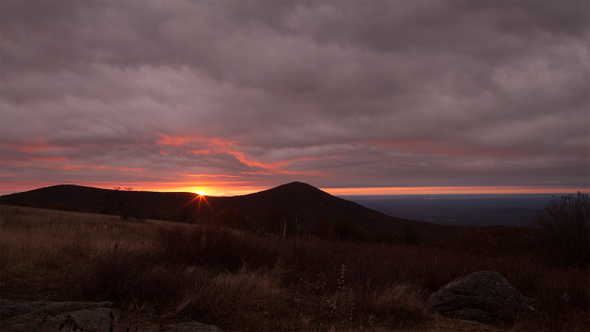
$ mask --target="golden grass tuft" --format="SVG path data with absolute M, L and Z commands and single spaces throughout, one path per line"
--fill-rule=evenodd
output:
M 396 314 L 400 312 L 413 313 L 421 313 L 425 308 L 426 291 L 418 286 L 410 283 L 401 283 L 387 286 L 383 288 L 376 289 L 373 294 L 373 310 L 377 313 L 382 315 L 387 314 Z
M 256 306 L 259 301 L 274 297 L 278 295 L 280 291 L 280 274 L 276 272 L 262 272 L 250 271 L 244 268 L 235 273 L 222 273 L 215 276 L 209 280 L 206 289 L 199 285 L 183 300 L 183 307 L 186 307 L 193 303 L 207 299 L 209 305 L 217 308 L 224 307 L 246 308 Z

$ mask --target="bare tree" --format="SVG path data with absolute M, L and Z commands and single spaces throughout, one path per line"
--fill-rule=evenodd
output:
M 587 194 L 579 192 L 576 195 L 572 194 L 565 196 L 557 197 L 553 196 L 549 203 L 544 207 L 536 210 L 530 221 L 533 226 L 541 228 L 545 234 L 545 239 L 552 244 L 562 252 L 567 260 L 567 264 L 575 263 L 588 264 L 590 261 L 590 201 Z
M 110 214 L 119 215 L 122 220 L 133 219 L 140 221 L 144 221 L 147 219 L 147 215 L 141 206 L 139 201 L 133 196 L 134 188 L 132 187 L 124 187 L 124 190 L 119 187 L 114 187 L 105 198 L 105 200 L 102 211 L 103 213 Z

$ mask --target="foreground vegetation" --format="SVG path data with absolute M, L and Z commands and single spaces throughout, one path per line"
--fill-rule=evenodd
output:
M 135 330 L 146 325 L 161 326 L 174 321 L 191 320 L 217 325 L 225 330 L 276 331 L 397 330 L 426 331 L 448 330 L 461 331 L 495 331 L 499 329 L 449 320 L 425 311 L 425 301 L 432 292 L 453 279 L 480 270 L 498 271 L 523 295 L 541 300 L 542 308 L 518 319 L 515 325 L 504 329 L 511 331 L 589 331 L 590 294 L 588 289 L 589 269 L 555 268 L 524 259 L 501 257 L 485 257 L 458 251 L 444 251 L 427 247 L 330 241 L 310 238 L 283 238 L 212 226 L 170 223 L 150 220 L 144 223 L 124 221 L 117 217 L 7 206 L 0 206 L 1 219 L 0 226 L 0 296 L 17 300 L 114 300 L 125 313 L 126 327 Z

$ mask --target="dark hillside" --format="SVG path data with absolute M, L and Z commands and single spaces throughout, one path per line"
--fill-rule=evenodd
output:
M 372 233 L 390 230 L 395 237 L 403 232 L 405 223 L 412 225 L 425 243 L 430 243 L 472 232 L 474 228 L 440 225 L 392 217 L 347 200 L 333 196 L 308 184 L 299 182 L 293 182 L 267 190 L 247 195 L 231 197 L 206 197 L 214 211 L 219 211 L 229 206 L 241 211 L 249 222 L 256 229 L 263 229 L 271 231 L 281 231 L 286 222 L 286 233 L 297 234 L 314 233 L 322 233 L 320 228 L 328 225 L 332 227 L 344 227 L 351 226 L 360 227 Z M 201 204 L 202 218 L 209 214 L 207 205 Z
M 209 201 L 214 210 L 218 210 L 227 205 L 233 206 L 252 218 L 258 217 L 263 219 L 268 217 L 269 212 L 280 215 L 289 222 L 300 222 L 304 223 L 311 219 L 315 222 L 323 218 L 335 221 L 342 219 L 369 230 L 377 231 L 392 226 L 402 226 L 404 222 L 402 219 L 387 216 L 381 213 L 364 207 L 358 204 L 331 195 L 305 183 L 294 182 L 260 192 L 243 196 L 229 197 L 208 197 Z
M 108 211 L 108 201 L 116 192 L 115 190 L 73 185 L 57 185 L 24 192 L 0 196 L 0 204 L 23 206 L 51 209 L 59 206 L 68 210 L 95 213 L 118 214 L 114 211 Z M 134 191 L 128 192 L 123 190 L 118 193 L 123 196 L 122 200 L 127 200 L 133 204 L 133 208 L 137 211 L 141 211 L 142 216 L 156 219 L 162 217 L 162 212 L 169 215 L 180 214 L 182 206 L 194 199 L 197 195 L 193 193 L 169 193 Z M 180 216 L 176 218 L 163 218 L 175 221 L 182 221 Z
M 102 198 L 106 196 L 111 190 L 73 185 L 56 185 L 49 187 L 41 188 L 24 192 L 0 196 L 0 204 L 25 206 L 49 209 L 58 205 L 62 205 L 71 210 L 78 211 L 97 213 L 102 209 Z

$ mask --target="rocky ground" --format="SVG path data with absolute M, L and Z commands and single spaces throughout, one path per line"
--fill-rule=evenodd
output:
M 140 327 L 140 322 L 130 321 L 130 319 L 121 319 L 121 312 L 110 302 L 58 302 L 36 301 L 13 301 L 0 299 L 0 331 L 28 331 L 51 332 L 57 331 L 64 332 L 102 332 L 107 331 L 111 332 L 137 330 L 148 332 L 164 331 L 171 332 L 221 332 L 222 330 L 215 326 L 193 322 L 185 322 L 166 325 L 142 322 Z

